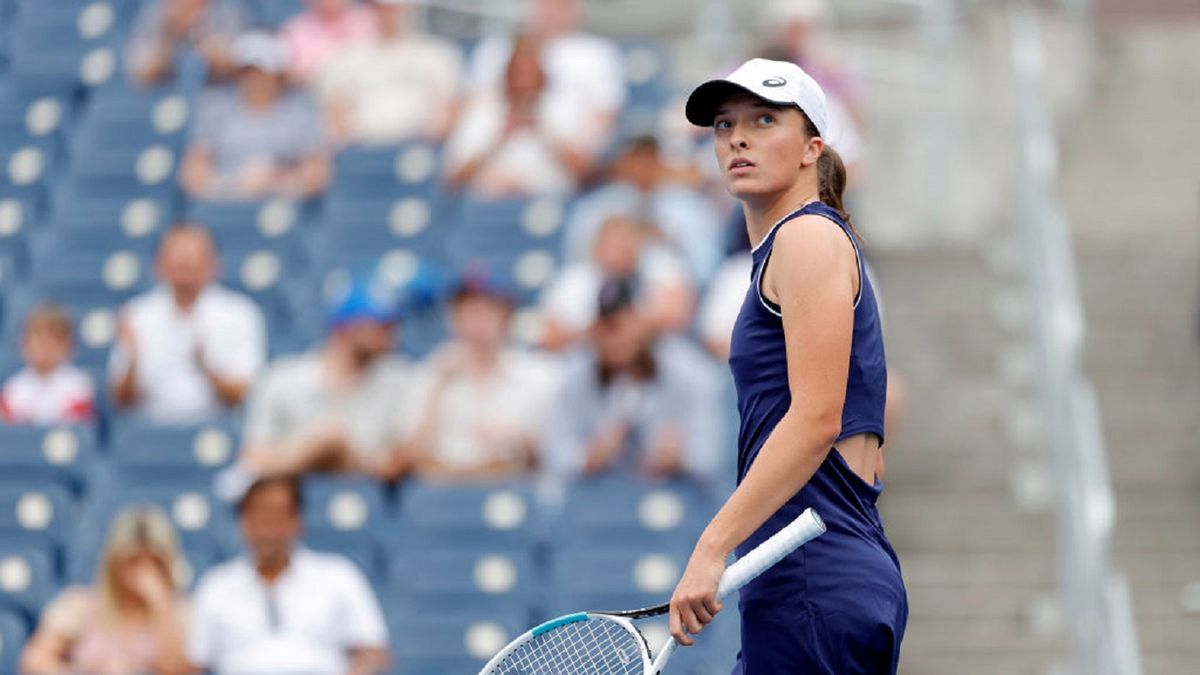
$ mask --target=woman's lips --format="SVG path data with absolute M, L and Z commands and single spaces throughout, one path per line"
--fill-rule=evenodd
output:
M 749 160 L 744 158 L 735 158 L 728 165 L 727 170 L 734 175 L 741 175 L 750 172 L 755 166 L 755 164 Z

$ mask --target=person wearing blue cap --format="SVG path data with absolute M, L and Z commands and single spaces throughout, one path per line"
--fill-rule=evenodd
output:
M 398 319 L 395 298 L 379 286 L 360 281 L 349 284 L 332 298 L 327 309 L 328 336 L 323 345 L 307 353 L 282 357 L 272 364 L 251 394 L 243 432 L 244 444 L 239 467 L 253 476 L 274 475 L 319 470 L 366 473 L 386 480 L 395 480 L 406 470 L 399 451 L 399 412 L 405 404 L 410 378 L 409 365 L 391 353 Z
M 416 406 L 412 406 L 407 447 L 416 475 L 444 479 L 460 479 L 519 475 L 530 472 L 537 460 L 537 441 L 557 383 L 556 370 L 550 360 L 512 345 L 509 334 L 517 295 L 509 281 L 481 265 L 472 263 L 461 276 L 452 294 L 449 321 L 451 338 L 427 358 L 414 386 Z

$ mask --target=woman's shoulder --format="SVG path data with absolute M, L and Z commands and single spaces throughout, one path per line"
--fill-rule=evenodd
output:
M 43 611 L 40 623 L 40 628 L 69 637 L 77 636 L 93 623 L 98 609 L 98 592 L 91 587 L 76 585 L 63 588 Z

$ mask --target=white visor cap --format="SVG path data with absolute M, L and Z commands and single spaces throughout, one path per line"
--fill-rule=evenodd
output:
M 789 62 L 755 58 L 747 61 L 725 78 L 708 81 L 698 86 L 689 96 L 686 106 L 686 117 L 693 124 L 704 127 L 711 127 L 719 106 L 730 97 L 747 92 L 772 104 L 797 106 L 810 119 L 822 138 L 826 137 L 828 130 L 828 112 L 825 94 L 819 84 L 798 65 Z

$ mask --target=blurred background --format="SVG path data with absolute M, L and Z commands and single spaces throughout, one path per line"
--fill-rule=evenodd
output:
M 0 0 L 0 672 L 339 672 L 470 673 L 530 624 L 570 610 L 654 605 L 668 597 L 698 532 L 734 485 L 734 416 L 726 358 L 730 327 L 748 283 L 748 245 L 738 211 L 720 184 L 707 133 L 685 123 L 681 104 L 692 87 L 756 55 L 796 60 L 826 88 L 835 122 L 830 140 L 850 166 L 848 208 L 864 239 L 884 318 L 890 377 L 884 524 L 900 555 L 912 607 L 901 673 L 1091 674 L 1189 673 L 1200 660 L 1200 284 L 1198 269 L 1200 5 L 1194 0 L 771 0 L 411 0 Z M 672 673 L 728 673 L 738 646 L 737 621 L 728 615 L 672 662 Z M 287 481 L 247 490 L 258 477 L 301 475 L 304 499 L 278 502 Z M 286 577 L 237 576 L 246 559 Z M 645 628 L 652 646 L 666 638 L 664 623 Z

